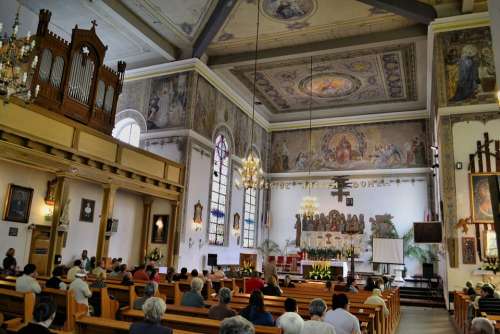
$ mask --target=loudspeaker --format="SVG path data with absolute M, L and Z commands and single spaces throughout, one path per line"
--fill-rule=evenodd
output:
M 425 278 L 430 279 L 430 278 L 434 277 L 433 268 L 434 267 L 432 263 L 424 263 L 422 264 L 423 268 L 423 278 Z
M 217 254 L 208 254 L 208 259 L 207 259 L 209 267 L 210 266 L 217 266 Z

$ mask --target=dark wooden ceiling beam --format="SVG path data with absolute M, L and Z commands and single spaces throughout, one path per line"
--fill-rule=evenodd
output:
M 237 1 L 235 0 L 219 0 L 213 12 L 193 46 L 193 51 L 192 58 L 200 58 L 204 53 L 213 39 L 219 31 L 228 17 L 235 5 Z
M 431 23 L 437 16 L 437 13 L 435 9 L 432 5 L 427 4 L 414 0 L 356 0 L 376 8 L 382 9 L 407 18 L 420 23 L 427 24 Z

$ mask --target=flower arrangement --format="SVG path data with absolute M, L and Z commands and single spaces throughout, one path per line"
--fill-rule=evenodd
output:
M 164 256 L 163 255 L 159 249 L 160 248 L 154 248 L 150 253 L 146 255 L 146 260 L 157 262 L 161 260 Z
M 483 264 L 481 267 L 482 270 L 486 270 L 493 271 L 493 272 L 496 276 L 496 273 L 500 271 L 500 261 L 496 261 L 498 260 L 496 258 L 488 257 L 487 259 L 487 263 Z
M 253 269 L 252 263 L 248 261 L 244 261 L 243 264 L 243 268 L 241 270 L 242 275 L 245 276 L 250 276 L 253 271 L 254 267 Z
M 330 263 L 326 261 L 325 262 L 314 264 L 311 271 L 309 273 L 309 277 L 310 279 L 321 280 L 331 280 L 332 278 L 332 273 L 330 269 Z
M 310 260 L 315 260 L 313 261 L 320 260 L 329 260 L 338 258 L 341 254 L 341 250 L 333 248 L 305 248 L 301 250 L 303 253 L 307 253 L 307 258 Z

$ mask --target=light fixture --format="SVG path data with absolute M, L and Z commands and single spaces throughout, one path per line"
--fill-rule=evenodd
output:
M 308 167 L 308 181 L 306 185 L 308 189 L 308 196 L 303 197 L 299 212 L 300 214 L 305 217 L 310 219 L 314 217 L 318 210 L 318 205 L 316 197 L 311 195 L 311 190 L 313 183 L 311 180 L 312 151 L 312 109 L 313 93 L 312 89 L 313 73 L 313 60 L 311 55 L 310 62 L 310 77 L 309 116 L 309 154 L 308 158 L 309 162 Z
M 30 31 L 24 39 L 18 41 L 17 36 L 19 28 L 19 16 L 20 6 L 19 4 L 15 18 L 10 37 L 5 34 L 3 39 L 1 36 L 3 26 L 0 22 L 0 95 L 3 99 L 4 103 L 8 103 L 11 96 L 16 96 L 28 103 L 33 101 L 38 94 L 40 88 L 38 84 L 34 89 L 29 85 L 29 81 L 32 77 L 38 62 L 38 58 L 36 55 L 31 61 L 32 52 L 36 46 L 35 38 L 31 38 Z
M 260 0 L 257 0 L 257 13 L 256 36 L 255 49 L 254 68 L 253 87 L 252 110 L 252 115 L 250 148 L 247 157 L 243 159 L 242 166 L 239 170 L 242 179 L 241 183 L 245 189 L 258 188 L 264 186 L 263 173 L 261 166 L 261 161 L 255 153 L 253 148 L 254 140 L 255 115 L 256 97 L 256 87 L 257 65 L 259 33 L 260 19 Z

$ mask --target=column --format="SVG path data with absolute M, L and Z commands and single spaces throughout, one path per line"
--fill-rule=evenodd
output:
M 172 224 L 169 230 L 167 249 L 167 261 L 166 259 L 167 266 L 171 266 L 176 267 L 178 261 L 179 235 L 180 231 L 179 224 L 181 205 L 179 201 L 175 201 L 177 202 L 172 202 Z
M 109 218 L 112 218 L 114 203 L 117 187 L 116 185 L 108 184 L 103 186 L 104 190 L 103 196 L 101 213 L 100 220 L 99 233 L 96 254 L 96 259 L 102 259 L 103 257 L 107 257 L 109 244 L 110 235 L 106 233 L 107 231 L 107 222 Z
M 488 0 L 488 7 L 490 19 L 490 23 L 492 38 L 493 49 L 495 58 L 496 71 L 497 85 L 497 89 L 500 89 L 500 82 L 499 84 L 500 78 L 500 1 L 496 0 Z
M 141 240 L 140 257 L 141 261 L 145 258 L 147 254 L 148 242 L 150 238 L 151 220 L 151 216 L 152 204 L 154 200 L 151 196 L 145 196 L 143 199 L 143 216 L 141 236 Z
M 66 232 L 62 231 L 58 231 L 60 217 L 62 213 L 63 207 L 63 199 L 66 182 L 66 178 L 63 176 L 57 176 L 57 180 L 55 194 L 53 213 L 52 218 L 50 238 L 48 258 L 47 269 L 47 274 L 51 273 L 54 267 L 54 261 L 56 255 L 61 254 L 63 237 Z

